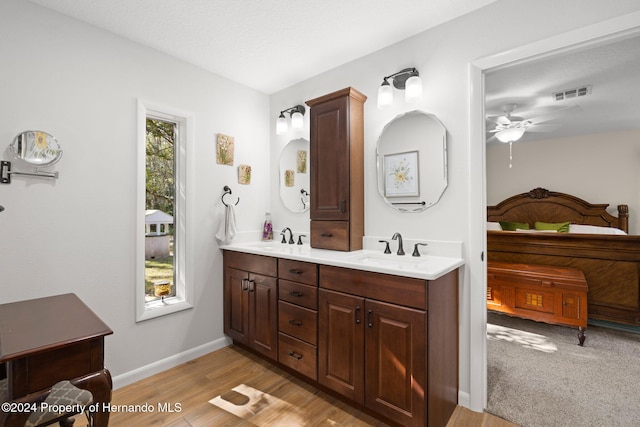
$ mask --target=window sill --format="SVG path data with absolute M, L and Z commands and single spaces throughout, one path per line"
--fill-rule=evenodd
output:
M 138 315 L 137 322 L 138 322 L 158 317 L 193 308 L 193 305 L 185 300 L 173 297 L 175 298 L 168 298 L 164 300 L 158 300 L 150 302 L 144 304 L 144 310 Z

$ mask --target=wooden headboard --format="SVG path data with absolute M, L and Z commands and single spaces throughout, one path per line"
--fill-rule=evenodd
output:
M 552 223 L 565 222 L 570 222 L 574 224 L 579 224 L 618 228 L 628 233 L 628 222 L 629 212 L 628 205 L 618 205 L 618 218 L 605 211 L 609 204 L 592 204 L 574 196 L 541 188 L 536 188 L 531 191 L 513 196 L 494 206 L 487 206 L 487 222 L 509 221 L 527 223 L 533 228 L 535 221 Z

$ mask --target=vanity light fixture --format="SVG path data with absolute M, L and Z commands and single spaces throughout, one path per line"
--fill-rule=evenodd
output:
M 378 108 L 385 108 L 393 105 L 393 90 L 388 80 L 391 79 L 395 88 L 401 90 L 405 90 L 405 101 L 408 103 L 415 103 L 421 101 L 423 92 L 422 81 L 416 68 L 407 68 L 385 77 L 378 91 L 378 98 L 377 102 Z
M 276 123 L 276 134 L 280 135 L 286 133 L 288 130 L 288 124 L 284 113 L 289 113 L 291 121 L 291 125 L 292 129 L 302 129 L 304 125 L 303 117 L 305 113 L 305 107 L 301 105 L 297 105 L 295 106 L 281 111 Z

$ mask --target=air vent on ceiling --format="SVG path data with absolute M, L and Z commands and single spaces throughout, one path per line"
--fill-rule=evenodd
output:
M 559 92 L 555 92 L 552 94 L 554 101 L 562 101 L 568 99 L 585 96 L 590 94 L 592 89 L 592 85 L 584 85 L 586 86 L 581 86 L 577 88 L 570 89 L 563 91 Z

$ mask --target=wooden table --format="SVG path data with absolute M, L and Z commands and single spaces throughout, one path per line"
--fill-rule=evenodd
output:
M 4 304 L 0 305 L 0 366 L 4 366 L 4 374 L 0 371 L 0 375 L 6 375 L 9 401 L 18 402 L 39 402 L 46 396 L 52 385 L 62 380 L 69 380 L 77 387 L 91 391 L 98 410 L 95 416 L 95 426 L 104 427 L 108 426 L 109 412 L 102 409 L 110 405 L 112 385 L 111 375 L 104 365 L 104 337 L 114 332 L 74 294 L 61 295 Z M 7 413 L 0 411 L 0 427 L 23 426 L 29 414 L 13 412 Z
M 569 326 L 577 326 L 579 330 L 579 344 L 583 346 L 586 335 L 587 319 L 587 298 L 588 286 L 583 273 L 580 269 L 550 266 L 496 262 L 488 262 L 487 301 L 487 308 L 514 316 L 548 323 Z

